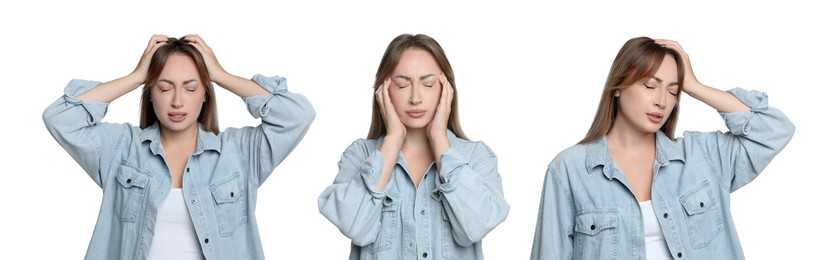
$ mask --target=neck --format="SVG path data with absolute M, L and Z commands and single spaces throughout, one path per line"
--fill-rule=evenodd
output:
M 195 150 L 197 138 L 198 138 L 198 124 L 194 125 L 194 126 L 181 131 L 174 131 L 164 128 L 160 128 L 160 140 L 163 146 L 166 151 L 179 150 Z
M 616 120 L 615 124 L 606 136 L 606 141 L 609 147 L 615 149 L 622 151 L 630 151 L 632 152 L 643 151 L 643 149 L 655 149 L 655 133 L 645 132 L 636 130 L 631 127 L 628 127 L 624 124 L 619 124 L 621 120 Z
M 430 156 L 432 155 L 432 148 L 430 144 L 429 140 L 426 134 L 426 128 L 419 128 L 415 129 L 411 128 L 407 128 L 406 136 L 402 145 L 401 150 L 405 155 L 414 155 L 418 154 L 422 155 L 427 154 Z

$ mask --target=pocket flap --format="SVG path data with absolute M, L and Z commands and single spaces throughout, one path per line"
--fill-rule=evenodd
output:
M 120 165 L 116 178 L 117 182 L 125 188 L 130 188 L 134 187 L 143 188 L 146 186 L 150 179 L 150 175 L 140 171 L 132 167 L 124 165 Z
M 209 188 L 217 204 L 232 203 L 238 198 L 242 196 L 242 190 L 243 190 L 239 181 L 239 175 L 238 173 L 228 178 L 211 185 Z
M 595 209 L 593 210 L 582 211 L 577 214 L 574 230 L 577 232 L 593 236 L 597 234 L 602 230 L 616 228 L 618 225 L 618 219 L 619 211 L 616 209 Z
M 713 198 L 709 191 L 709 185 L 708 181 L 705 181 L 699 185 L 689 192 L 680 197 L 680 202 L 688 215 L 693 215 L 700 214 L 704 212 L 714 204 Z

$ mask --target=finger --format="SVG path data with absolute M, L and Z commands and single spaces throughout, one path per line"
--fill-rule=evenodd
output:
M 160 45 L 166 43 L 168 38 L 166 37 L 168 36 L 160 34 L 156 34 L 150 37 L 152 38 L 148 41 L 147 49 L 149 50 L 151 49 L 155 46 Z

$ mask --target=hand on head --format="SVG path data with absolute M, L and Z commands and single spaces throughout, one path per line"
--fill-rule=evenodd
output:
M 216 78 L 222 74 L 226 74 L 227 73 L 219 63 L 218 60 L 212 50 L 199 35 L 195 34 L 190 34 L 181 38 L 187 41 L 197 49 L 201 53 L 203 57 L 212 81 L 216 81 Z
M 655 43 L 672 50 L 676 51 L 680 55 L 684 69 L 684 80 L 683 85 L 685 90 L 687 86 L 691 86 L 694 84 L 700 84 L 693 72 L 689 57 L 678 42 L 672 40 L 662 39 L 655 39 Z
M 454 91 L 453 87 L 449 82 L 445 74 L 441 73 L 439 77 L 439 81 L 442 87 L 441 93 L 434 117 L 428 126 L 428 136 L 430 139 L 434 139 L 442 137 L 446 137 L 446 131 L 450 113 L 452 109 L 452 102 L 454 95 Z
M 389 89 L 392 83 L 391 77 L 384 80 L 382 85 L 378 87 L 375 93 L 376 100 L 377 102 L 386 127 L 386 137 L 401 138 L 402 141 L 406 134 L 406 128 L 399 118 L 389 95 Z
M 162 46 L 168 42 L 168 36 L 160 34 L 157 34 L 152 36 L 147 45 L 141 57 L 139 62 L 136 67 L 132 73 L 141 79 L 146 78 L 150 62 L 154 54 L 159 47 Z

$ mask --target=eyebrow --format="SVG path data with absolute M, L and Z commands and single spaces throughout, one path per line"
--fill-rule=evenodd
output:
M 654 76 L 650 77 L 659 83 L 661 83 L 664 81 L 658 77 Z M 677 82 L 672 82 L 668 84 L 668 87 L 673 86 L 679 86 L 679 83 Z
M 165 79 L 161 79 L 158 81 L 167 83 L 171 85 L 175 85 L 175 83 L 171 80 Z M 188 79 L 190 80 L 185 80 L 182 84 L 182 85 L 186 85 L 190 83 L 198 81 L 195 79 Z
M 412 80 L 412 78 L 408 76 L 402 75 L 397 75 L 393 78 L 400 78 L 406 80 Z M 419 80 L 424 80 L 430 77 L 432 77 L 436 75 L 434 74 L 429 74 L 419 77 Z

